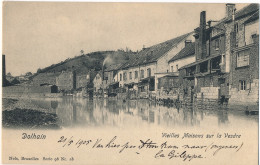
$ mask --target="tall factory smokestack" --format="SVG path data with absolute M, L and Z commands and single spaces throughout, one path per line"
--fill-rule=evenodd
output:
M 3 87 L 6 86 L 6 70 L 5 59 L 5 55 L 2 55 L 2 85 Z
M 199 49 L 199 53 L 200 59 L 202 59 L 206 57 L 206 51 L 207 53 L 206 46 L 206 12 L 204 11 L 203 10 L 200 14 L 200 24 L 199 39 L 200 48 Z

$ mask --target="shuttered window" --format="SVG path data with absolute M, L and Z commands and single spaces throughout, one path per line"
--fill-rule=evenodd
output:
M 237 67 L 241 67 L 249 65 L 249 50 L 243 50 L 245 51 L 238 52 L 237 55 Z

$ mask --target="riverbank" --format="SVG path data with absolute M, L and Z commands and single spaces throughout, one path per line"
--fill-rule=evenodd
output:
M 2 126 L 5 128 L 16 128 L 37 129 L 59 129 L 59 122 L 58 117 L 55 113 L 51 113 L 51 109 L 41 107 L 33 102 L 32 100 L 26 99 L 3 98 L 2 101 Z

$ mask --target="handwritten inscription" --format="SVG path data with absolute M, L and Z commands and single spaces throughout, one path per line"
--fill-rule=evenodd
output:
M 46 135 L 42 134 L 31 133 L 31 134 L 26 133 L 22 133 L 22 139 L 46 139 Z
M 128 141 L 122 142 L 117 136 L 113 136 L 110 140 L 100 138 L 94 139 L 77 139 L 73 136 L 69 137 L 62 136 L 56 141 L 63 147 L 75 147 L 77 148 L 86 147 L 90 149 L 102 149 L 106 148 L 107 149 L 116 150 L 120 154 L 124 152 L 133 152 L 137 154 L 142 154 L 142 152 L 146 152 L 153 151 L 155 159 L 179 159 L 183 161 L 190 161 L 198 159 L 204 159 L 209 156 L 216 156 L 220 152 L 226 152 L 235 153 L 239 151 L 243 146 L 243 142 L 233 142 L 233 144 L 221 144 L 214 142 L 207 144 L 202 145 L 186 144 L 175 143 L 174 141 L 165 140 L 162 142 L 157 142 L 150 138 L 146 139 L 137 140 L 132 142 Z M 198 134 L 194 134 L 184 133 L 184 135 L 180 136 L 176 134 L 162 134 L 163 137 L 168 138 L 175 138 L 180 137 L 180 139 L 189 138 L 199 138 L 197 139 L 205 138 L 212 139 L 215 135 L 207 134 L 209 135 Z M 223 138 L 240 138 L 241 135 L 234 135 L 229 134 L 229 136 L 224 134 Z M 218 133 L 215 137 L 217 138 L 221 138 Z

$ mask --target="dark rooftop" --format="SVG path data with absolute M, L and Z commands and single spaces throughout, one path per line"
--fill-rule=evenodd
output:
M 112 71 L 119 70 L 124 63 L 121 63 L 117 64 L 113 64 L 108 66 L 105 70 L 107 72 Z
M 250 17 L 245 21 L 245 24 L 256 20 L 259 19 L 259 10 L 256 12 Z
M 161 43 L 156 45 L 150 46 L 152 47 L 145 48 L 135 55 L 135 58 L 130 59 L 128 63 L 129 64 L 124 67 L 130 67 L 155 62 L 161 57 L 164 55 L 174 47 L 176 46 L 191 34 L 194 32 L 190 32 L 190 33 L 185 34 L 167 41 Z
M 177 54 L 171 59 L 168 61 L 170 62 L 180 59 L 191 56 L 195 54 L 195 43 L 193 43 L 195 42 L 191 43 L 186 46 Z
M 235 19 L 240 19 L 240 18 L 248 15 L 249 14 L 256 13 L 254 12 L 259 11 L 259 4 L 253 3 L 252 3 L 236 12 L 235 17 Z M 232 16 L 231 16 L 227 18 L 226 21 L 230 21 L 232 20 Z

